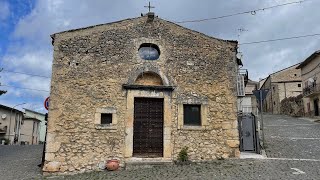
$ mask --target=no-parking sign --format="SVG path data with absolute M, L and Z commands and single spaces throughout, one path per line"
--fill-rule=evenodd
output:
M 49 101 L 50 101 L 49 97 L 47 97 L 44 102 L 44 106 L 47 111 L 49 107 Z

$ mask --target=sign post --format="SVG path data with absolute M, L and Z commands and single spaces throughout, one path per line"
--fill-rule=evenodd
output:
M 262 131 L 261 136 L 263 144 L 262 144 L 264 148 L 265 144 L 265 138 L 264 131 L 263 114 L 263 102 L 267 95 L 269 91 L 269 89 L 262 89 L 260 90 L 256 90 L 252 91 L 259 103 L 260 109 L 260 114 L 261 124 L 261 128 L 260 128 Z
M 48 113 L 45 114 L 45 119 L 46 129 L 44 143 L 42 157 L 41 164 L 37 165 L 42 169 L 44 165 L 45 159 L 45 155 L 46 143 L 47 137 L 48 121 Z M 50 97 L 47 97 L 44 102 L 44 106 L 47 111 L 49 107 L 49 105 Z

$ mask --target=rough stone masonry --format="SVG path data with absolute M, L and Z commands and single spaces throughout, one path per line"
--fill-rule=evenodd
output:
M 236 112 L 236 78 L 238 65 L 236 57 L 237 49 L 237 42 L 218 39 L 191 30 L 156 17 L 142 17 L 57 33 L 53 35 L 54 57 L 52 71 L 50 102 L 44 172 L 55 173 L 62 173 L 81 172 L 91 170 L 99 170 L 99 165 L 110 159 L 119 159 L 122 166 L 129 161 L 154 159 L 161 161 L 172 161 L 177 159 L 177 155 L 183 147 L 188 147 L 188 153 L 190 161 L 205 161 L 239 156 L 239 143 Z M 156 112 L 158 116 L 154 116 L 151 102 L 148 117 L 159 117 L 161 129 L 154 127 L 152 118 L 148 120 L 150 126 L 135 126 L 138 120 L 136 103 L 137 97 L 160 99 L 163 104 L 163 109 Z M 155 60 L 146 60 L 138 53 L 143 44 L 155 46 L 160 56 Z M 200 125 L 187 125 L 185 109 L 190 104 L 193 112 L 199 109 Z M 136 149 L 146 146 L 145 150 L 145 155 Z M 153 157 L 153 152 L 158 152 L 161 147 L 160 155 Z M 105 117 L 109 118 L 107 124 L 103 123 Z M 159 140 L 160 144 L 154 144 L 154 140 Z M 152 139 L 153 135 L 163 138 Z M 141 136 L 148 139 L 137 138 Z M 145 129 L 140 127 L 150 127 Z

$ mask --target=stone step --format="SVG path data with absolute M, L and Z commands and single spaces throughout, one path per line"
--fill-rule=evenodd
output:
M 125 169 L 128 170 L 143 169 L 147 168 L 151 168 L 159 166 L 166 166 L 173 165 L 173 161 L 171 159 L 157 158 L 129 158 L 131 159 L 127 159 L 125 163 Z

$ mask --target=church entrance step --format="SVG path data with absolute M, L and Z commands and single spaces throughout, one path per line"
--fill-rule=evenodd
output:
M 166 166 L 173 165 L 173 161 L 171 159 L 161 158 L 129 158 L 131 159 L 127 159 L 125 163 L 125 169 L 127 170 L 140 169 L 151 168 L 161 166 Z

